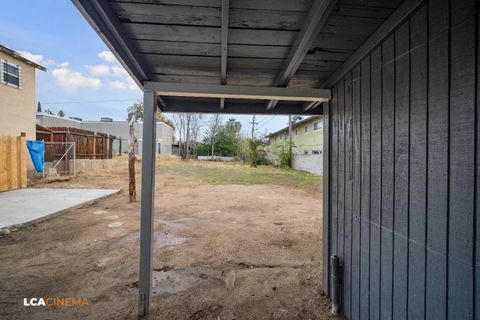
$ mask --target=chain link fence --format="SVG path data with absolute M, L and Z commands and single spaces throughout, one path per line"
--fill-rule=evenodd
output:
M 75 142 L 44 142 L 45 147 L 44 164 L 44 170 L 43 175 L 46 176 L 62 175 L 63 176 L 72 175 L 76 175 L 76 159 Z

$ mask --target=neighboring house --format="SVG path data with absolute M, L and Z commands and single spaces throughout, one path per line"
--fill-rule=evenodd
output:
M 102 118 L 101 121 L 85 121 L 79 118 L 67 118 L 45 113 L 37 113 L 36 120 L 38 124 L 44 127 L 67 127 L 87 130 L 112 135 L 120 139 L 115 141 L 112 150 L 114 154 L 119 153 L 126 153 L 129 149 L 129 126 L 128 121 L 114 121 L 110 118 Z M 157 154 L 171 154 L 174 134 L 174 129 L 168 125 L 162 122 L 157 122 Z M 143 123 L 140 122 L 135 124 L 135 134 L 138 141 L 136 153 L 141 155 L 142 149 Z
M 313 116 L 296 122 L 292 124 L 292 141 L 294 146 L 293 150 L 294 154 L 321 154 L 323 147 L 323 121 L 322 116 Z M 287 127 L 273 133 L 268 136 L 269 142 L 269 154 L 274 157 L 278 156 L 279 148 L 282 144 L 288 142 L 289 138 L 288 125 Z
M 38 69 L 46 72 L 46 68 L 23 57 L 18 53 L 6 47 L 0 45 L 0 110 L 2 115 L 0 118 L 0 136 L 20 136 L 22 132 L 26 133 L 26 140 L 35 140 L 36 136 L 35 105 L 35 72 Z
M 322 159 L 323 147 L 323 120 L 322 116 L 312 116 L 296 122 L 292 124 L 293 161 L 292 166 L 295 169 L 310 172 L 319 175 L 323 175 Z M 289 138 L 289 128 L 287 127 L 273 133 L 268 136 L 269 140 L 267 158 L 273 163 L 278 165 L 278 157 L 281 145 L 287 145 Z

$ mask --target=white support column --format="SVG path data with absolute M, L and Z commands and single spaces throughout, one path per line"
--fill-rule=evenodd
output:
M 152 272 L 153 250 L 154 220 L 155 174 L 156 144 L 156 122 L 157 96 L 154 91 L 144 91 L 144 114 L 143 129 L 142 152 L 142 168 L 141 211 L 140 244 L 139 298 L 138 313 L 140 317 L 148 314 L 150 310 L 152 289 Z

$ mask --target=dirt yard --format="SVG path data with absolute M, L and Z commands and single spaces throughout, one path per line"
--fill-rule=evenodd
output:
M 330 319 L 329 300 L 322 294 L 322 203 L 321 178 L 306 174 L 266 167 L 253 168 L 237 164 L 162 161 L 157 165 L 155 213 L 154 293 L 153 309 L 147 319 Z M 38 224 L 15 230 L 0 238 L 0 319 L 136 319 L 137 307 L 139 256 L 139 203 L 128 204 L 128 190 L 127 171 L 126 167 L 97 174 L 82 174 L 70 181 L 36 185 L 36 187 L 87 188 L 122 188 L 121 193 Z M 23 299 L 33 297 L 87 297 L 90 305 L 71 307 L 23 307 Z M 114 222 L 123 222 L 121 226 L 110 228 L 106 226 Z

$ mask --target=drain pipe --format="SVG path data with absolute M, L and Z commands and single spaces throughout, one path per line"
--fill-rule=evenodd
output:
M 342 267 L 340 262 L 340 258 L 336 255 L 332 255 L 330 259 L 331 267 L 331 276 L 332 292 L 331 296 L 332 300 L 332 309 L 331 311 L 334 315 L 340 313 L 341 309 L 341 298 L 342 278 L 341 280 L 342 272 Z

